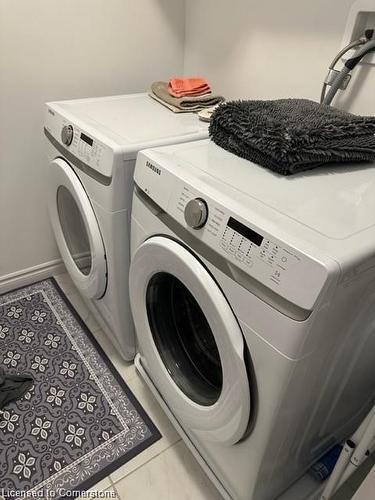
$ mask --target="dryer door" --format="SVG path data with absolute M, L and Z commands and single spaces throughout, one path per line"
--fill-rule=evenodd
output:
M 63 159 L 57 158 L 49 165 L 49 211 L 51 221 L 58 246 L 65 265 L 74 283 L 84 296 L 90 299 L 99 298 L 105 293 L 107 270 L 104 246 L 95 214 L 89 199 L 79 179 L 70 165 Z
M 244 356 L 244 341 L 240 327 L 223 293 L 211 275 L 204 266 L 192 253 L 179 243 L 167 237 L 155 236 L 143 243 L 136 252 L 132 261 L 130 275 L 130 297 L 140 350 L 151 378 L 172 412 L 183 425 L 206 438 L 222 443 L 234 444 L 244 436 L 250 419 L 250 388 Z

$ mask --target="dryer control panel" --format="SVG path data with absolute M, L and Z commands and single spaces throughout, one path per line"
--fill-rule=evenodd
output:
M 61 146 L 89 167 L 108 177 L 112 175 L 114 156 L 113 150 L 83 127 L 77 120 L 71 121 L 66 117 L 60 114 L 57 110 L 47 106 L 45 122 L 45 128 Z
M 89 164 L 100 165 L 101 158 L 104 148 L 99 142 L 76 126 L 73 129 L 73 134 L 72 141 L 70 147 L 73 153 L 77 155 L 81 159 Z

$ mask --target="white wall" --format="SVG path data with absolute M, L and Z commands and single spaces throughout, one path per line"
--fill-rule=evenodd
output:
M 318 99 L 322 82 L 329 62 L 340 46 L 348 12 L 354 0 L 285 0 L 281 1 L 227 0 L 94 0 L 0 0 L 0 286 L 5 276 L 59 258 L 48 220 L 45 199 L 46 190 L 43 128 L 43 105 L 44 101 L 122 93 L 145 90 L 150 81 L 182 72 L 185 56 L 184 74 L 201 74 L 207 76 L 217 89 L 229 98 L 257 98 L 304 97 Z M 375 67 L 364 67 L 338 104 L 354 112 L 375 113 Z
M 185 74 L 199 74 L 207 76 L 217 90 L 229 98 L 270 99 L 288 97 L 304 97 L 316 100 L 320 98 L 321 84 L 327 72 L 328 65 L 340 48 L 349 9 L 355 0 L 282 0 L 265 0 L 260 2 L 253 0 L 237 0 L 230 2 L 223 0 L 190 0 L 186 2 Z M 336 101 L 337 105 L 354 112 L 375 115 L 375 66 L 361 68 L 360 78 L 355 79 L 342 98 Z
M 5 276 L 59 257 L 50 228 L 46 208 L 46 193 L 43 127 L 43 105 L 46 101 L 144 91 L 152 80 L 167 78 L 172 74 L 181 72 L 183 61 L 184 21 L 184 4 L 183 0 L 0 0 L 0 285 Z

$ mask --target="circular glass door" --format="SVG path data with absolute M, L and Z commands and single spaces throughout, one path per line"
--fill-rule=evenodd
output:
M 85 225 L 84 221 L 79 208 L 69 190 L 64 186 L 60 186 L 57 191 L 57 198 L 56 202 L 62 231 L 70 253 L 78 269 L 85 275 L 89 275 L 92 267 L 92 263 L 91 252 L 88 234 Z
M 65 161 L 59 158 L 50 163 L 49 170 L 49 213 L 57 244 L 66 267 L 77 288 L 89 299 L 101 298 L 105 291 L 107 270 L 104 246 L 95 214 L 90 201 L 80 181 L 71 166 Z
M 232 444 L 240 440 L 246 432 L 250 417 L 250 384 L 244 358 L 244 341 L 240 327 L 223 293 L 209 272 L 193 254 L 177 242 L 167 237 L 155 236 L 143 243 L 134 254 L 130 270 L 130 297 L 141 357 L 151 379 L 176 418 L 195 433 L 203 433 L 205 437 L 223 443 Z
M 164 363 L 171 377 L 177 385 L 190 399 L 198 404 L 206 406 L 214 404 L 219 398 L 222 390 L 223 378 L 220 356 L 211 328 L 201 308 L 193 296 L 184 284 L 174 276 L 168 273 L 163 272 L 156 274 L 150 279 L 146 294 L 146 304 L 150 328 L 155 344 Z

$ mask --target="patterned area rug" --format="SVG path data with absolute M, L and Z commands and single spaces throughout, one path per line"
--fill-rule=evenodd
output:
M 23 398 L 5 407 L 0 418 L 0 495 L 15 498 L 14 492 L 29 492 L 36 498 L 59 498 L 74 495 L 74 491 L 85 491 L 156 441 L 161 437 L 158 431 L 63 294 L 54 280 L 50 279 L 0 296 L 0 365 L 6 373 L 31 375 L 36 383 Z

